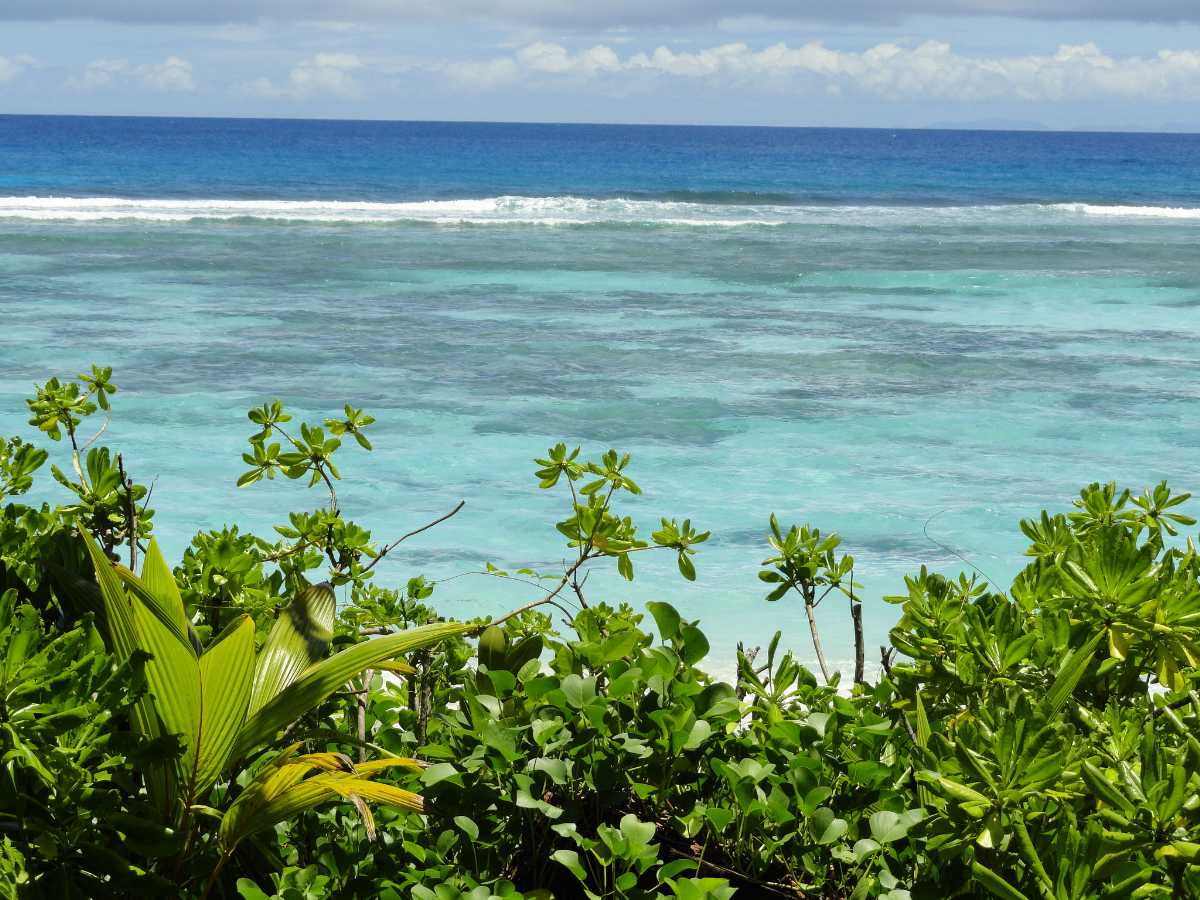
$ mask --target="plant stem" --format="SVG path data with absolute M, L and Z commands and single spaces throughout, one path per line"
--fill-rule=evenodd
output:
M 855 665 L 854 680 L 856 684 L 865 684 L 865 652 L 862 617 L 862 603 L 851 601 L 851 615 L 854 633 L 855 651 Z
M 230 851 L 225 851 L 221 856 L 215 868 L 207 881 L 200 900 L 207 900 L 220 874 L 230 855 Z
M 826 683 L 830 682 L 830 675 L 821 644 L 814 612 L 814 604 L 805 597 L 805 609 L 819 666 Z

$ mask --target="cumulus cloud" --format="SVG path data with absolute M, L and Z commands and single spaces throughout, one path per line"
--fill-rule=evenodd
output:
M 489 60 L 453 62 L 437 67 L 455 81 L 464 86 L 486 90 L 500 87 L 516 81 L 522 73 L 516 61 L 508 57 L 501 57 Z
M 0 19 L 29 20 L 84 18 L 122 22 L 229 22 L 326 20 L 341 22 L 393 20 L 482 20 L 563 27 L 586 27 L 643 24 L 708 24 L 725 18 L 754 16 L 794 21 L 896 21 L 919 15 L 984 16 L 1000 15 L 1049 20 L 1090 19 L 1153 22 L 1200 21 L 1200 5 L 1193 0 L 948 0 L 750 0 L 474 0 L 115 0 L 6 0 L 0 7 Z
M 10 57 L 0 55 L 0 85 L 14 80 L 36 62 L 32 56 L 22 55 Z
M 849 91 L 887 99 L 936 99 L 962 102 L 1015 98 L 1032 101 L 1051 102 L 1117 98 L 1157 101 L 1200 99 L 1200 50 L 1163 50 L 1152 56 L 1111 57 L 1093 43 L 1061 46 L 1054 54 L 984 57 L 959 55 L 947 43 L 931 40 L 911 47 L 887 42 L 859 52 L 838 51 L 816 41 L 795 47 L 781 42 L 758 49 L 739 41 L 704 49 L 678 51 L 666 46 L 621 57 L 605 44 L 572 53 L 562 45 L 540 42 L 528 45 L 511 56 L 488 64 L 499 69 L 505 62 L 509 81 L 521 77 L 542 79 L 568 75 L 582 77 L 664 77 L 719 80 L 723 84 L 821 90 L 831 94 Z
M 278 84 L 265 77 L 256 79 L 241 86 L 241 93 L 261 98 L 300 101 L 322 96 L 355 99 L 361 96 L 361 86 L 353 73 L 365 67 L 358 55 L 347 53 L 318 53 L 302 61 L 290 70 L 286 82 Z
M 195 89 L 192 66 L 188 61 L 177 56 L 170 56 L 160 63 L 134 64 L 123 58 L 95 60 L 87 65 L 82 74 L 68 78 L 66 84 L 71 89 L 87 92 L 107 89 L 123 85 L 135 85 L 162 93 L 189 92 Z

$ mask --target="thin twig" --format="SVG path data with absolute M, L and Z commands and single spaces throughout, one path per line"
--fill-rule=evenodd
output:
M 513 610 L 497 619 L 492 620 L 488 625 L 498 625 L 522 613 L 542 605 L 551 604 L 559 607 L 566 615 L 571 616 L 562 607 L 552 602 L 569 582 L 572 576 L 590 557 L 583 556 L 568 568 L 559 581 L 556 587 L 548 592 L 547 596 L 539 599 Z
M 80 449 L 81 452 L 91 447 L 103 434 L 105 432 L 111 421 L 111 413 L 107 414 L 104 422 L 99 429 Z
M 129 567 L 131 571 L 136 571 L 137 553 L 137 532 L 138 516 L 132 495 L 132 481 L 127 476 L 123 464 L 123 454 L 117 454 L 117 460 L 119 477 L 121 486 L 125 493 L 126 509 L 126 527 L 128 532 L 130 549 L 130 562 Z
M 967 558 L 947 545 L 931 537 L 928 530 L 929 526 L 934 520 L 950 509 L 942 509 L 930 516 L 923 525 L 923 536 L 941 550 L 953 556 L 982 576 L 989 585 L 998 584 L 989 575 Z
M 465 505 L 465 500 L 460 500 L 458 504 L 448 513 L 432 521 L 425 525 L 413 530 L 402 536 L 379 552 L 377 556 L 366 566 L 362 570 L 363 575 L 369 571 L 381 560 L 401 543 L 411 537 L 429 529 L 449 519 L 459 512 Z

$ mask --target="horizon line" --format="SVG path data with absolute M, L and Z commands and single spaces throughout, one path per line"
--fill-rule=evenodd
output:
M 1200 135 L 1200 127 L 1190 130 L 1151 130 L 1142 128 L 1084 127 L 1069 128 L 1037 127 L 1004 127 L 1000 125 L 979 125 L 950 123 L 918 126 L 787 125 L 743 123 L 729 124 L 699 123 L 559 121 L 469 119 L 405 119 L 304 116 L 202 115 L 189 114 L 173 115 L 142 114 L 41 113 L 0 112 L 0 119 L 16 118 L 75 119 L 136 119 L 187 120 L 391 124 L 474 125 L 493 125 L 571 127 L 678 128 L 711 129 L 860 131 L 897 132 L 921 131 L 938 132 L 989 132 L 1019 134 L 1097 134 Z

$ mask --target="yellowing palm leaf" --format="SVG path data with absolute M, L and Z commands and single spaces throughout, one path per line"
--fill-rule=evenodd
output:
M 410 759 L 385 759 L 356 765 L 343 754 L 319 753 L 294 756 L 299 745 L 293 743 L 262 769 L 227 811 L 220 826 L 219 841 L 226 855 L 246 836 L 286 820 L 303 811 L 331 801 L 344 800 L 355 802 L 369 831 L 373 835 L 373 820 L 365 801 L 384 803 L 417 812 L 424 812 L 424 802 L 420 796 L 393 786 L 369 781 L 376 773 L 395 767 L 417 767 L 422 764 Z

